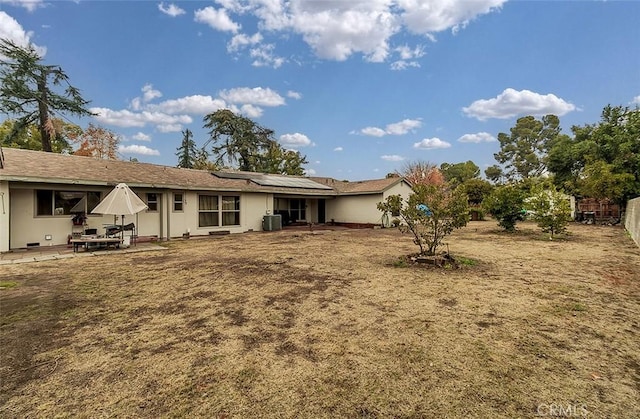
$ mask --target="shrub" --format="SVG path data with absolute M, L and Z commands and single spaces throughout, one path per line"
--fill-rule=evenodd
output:
M 519 188 L 513 185 L 506 185 L 497 188 L 484 200 L 483 207 L 498 221 L 498 225 L 509 231 L 515 231 L 516 221 L 522 221 L 524 217 L 523 207 L 524 203 L 524 194 Z
M 468 207 L 467 196 L 462 188 L 452 189 L 445 184 L 439 185 L 416 185 L 413 192 L 409 197 L 404 206 L 402 198 L 398 195 L 389 196 L 386 201 L 377 203 L 377 208 L 383 212 L 399 213 L 399 217 L 403 222 L 399 230 L 404 233 L 409 232 L 414 235 L 414 243 L 419 246 L 421 255 L 435 255 L 438 247 L 442 244 L 442 240 L 455 229 L 465 226 L 468 221 Z
M 566 227 L 571 218 L 571 212 L 570 203 L 568 197 L 554 188 L 545 190 L 540 187 L 532 189 L 533 195 L 525 201 L 527 210 L 531 212 L 531 215 L 543 232 L 548 232 L 552 240 L 555 234 L 566 232 Z

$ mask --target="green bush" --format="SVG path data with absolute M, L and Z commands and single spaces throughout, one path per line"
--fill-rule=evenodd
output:
M 483 201 L 483 207 L 498 221 L 498 225 L 511 232 L 515 231 L 516 222 L 524 220 L 524 213 L 523 209 L 524 203 L 524 193 L 516 185 L 505 185 L 494 189 L 490 195 Z
M 453 189 L 444 183 L 438 185 L 415 185 L 413 193 L 409 196 L 405 206 L 400 195 L 389 196 L 386 201 L 377 203 L 377 208 L 384 213 L 399 213 L 399 217 L 403 223 L 400 227 L 400 231 L 404 233 L 409 232 L 414 235 L 414 243 L 420 247 L 420 254 L 427 255 L 435 255 L 438 247 L 442 244 L 442 240 L 455 229 L 465 226 L 468 221 L 468 197 L 462 188 Z M 428 207 L 428 211 L 423 211 L 424 206 Z
M 532 218 L 543 231 L 549 233 L 551 240 L 557 234 L 565 232 L 568 223 L 571 219 L 571 211 L 569 197 L 553 188 L 547 189 L 546 190 L 541 187 L 537 187 L 532 190 L 532 196 L 526 200 L 525 208 L 531 213 Z

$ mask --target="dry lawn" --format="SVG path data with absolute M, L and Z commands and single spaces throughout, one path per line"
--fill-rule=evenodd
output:
M 640 416 L 640 251 L 621 228 L 574 225 L 568 238 L 551 242 L 526 223 L 515 236 L 499 232 L 493 222 L 474 222 L 448 239 L 452 254 L 470 259 L 460 270 L 403 265 L 398 258 L 416 250 L 409 237 L 395 230 L 295 231 L 245 234 L 168 243 L 166 251 L 81 258 L 0 267 L 0 281 L 14 282 L 16 286 L 0 290 L 0 417 L 369 417 L 530 417 L 560 413 L 604 418 Z

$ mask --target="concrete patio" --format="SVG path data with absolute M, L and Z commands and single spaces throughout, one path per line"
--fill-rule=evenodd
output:
M 142 242 L 127 248 L 107 249 L 100 249 L 74 252 L 72 245 L 50 246 L 45 246 L 23 249 L 15 249 L 11 251 L 0 254 L 0 265 L 56 260 L 78 257 L 86 257 L 103 255 L 121 253 L 132 253 L 154 251 L 165 250 L 166 248 L 154 242 Z

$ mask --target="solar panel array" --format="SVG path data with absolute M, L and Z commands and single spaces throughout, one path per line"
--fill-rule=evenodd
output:
M 213 173 L 216 177 L 228 179 L 247 179 L 252 180 L 253 178 L 261 176 L 260 174 L 252 173 L 229 172 L 224 172 L 216 171 L 218 172 L 213 172 Z
M 220 178 L 231 179 L 237 179 L 250 180 L 255 183 L 262 186 L 270 186 L 281 187 L 326 190 L 331 190 L 332 188 L 326 185 L 321 184 L 305 178 L 278 176 L 265 174 L 241 172 L 213 172 L 214 175 Z
M 309 179 L 301 178 L 292 178 L 266 175 L 261 178 L 251 179 L 256 183 L 263 186 L 272 186 L 296 188 L 314 189 L 327 190 L 331 190 L 332 188 L 326 185 L 321 184 L 316 182 Z

